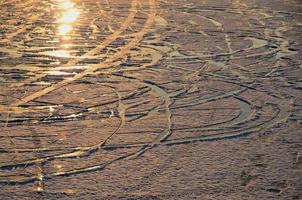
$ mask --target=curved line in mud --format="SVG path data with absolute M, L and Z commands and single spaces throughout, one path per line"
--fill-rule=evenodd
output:
M 84 59 L 88 56 L 93 55 L 98 52 L 102 50 L 107 46 L 114 41 L 130 26 L 134 19 L 137 13 L 138 0 L 132 0 L 131 2 L 131 6 L 129 10 L 130 14 L 127 17 L 122 23 L 122 25 L 119 29 L 109 36 L 105 38 L 105 40 L 100 44 L 93 49 L 87 52 L 83 55 L 75 59 L 70 61 L 66 64 L 63 65 L 63 67 L 66 66 L 66 67 L 74 65 Z M 26 81 L 26 82 L 14 84 L 9 87 L 19 87 L 26 84 L 37 80 L 46 76 L 48 74 L 41 73 L 27 80 Z
M 150 12 L 147 19 L 147 20 L 144 25 L 144 26 L 141 31 L 136 34 L 129 44 L 122 48 L 119 52 L 115 54 L 110 58 L 105 61 L 101 64 L 91 65 L 85 70 L 84 71 L 77 74 L 73 77 L 69 79 L 66 79 L 42 90 L 26 97 L 24 98 L 20 101 L 11 105 L 13 107 L 17 107 L 23 104 L 31 101 L 37 99 L 37 98 L 42 96 L 69 84 L 75 81 L 76 80 L 80 79 L 89 74 L 93 73 L 99 69 L 106 66 L 111 65 L 114 60 L 123 56 L 127 54 L 129 50 L 138 44 L 138 43 L 143 37 L 147 32 L 149 28 L 153 23 L 155 18 L 155 6 L 150 5 L 151 14 Z
M 249 102 L 241 99 L 240 94 L 249 89 L 254 89 L 251 85 L 238 90 L 234 90 L 230 92 L 221 95 L 217 95 L 188 104 L 172 107 L 172 98 L 161 86 L 147 80 L 129 76 L 128 78 L 146 86 L 157 93 L 165 102 L 165 109 L 167 120 L 166 130 L 160 133 L 154 141 L 149 143 L 145 142 L 129 144 L 105 145 L 104 141 L 97 145 L 90 147 L 78 147 L 63 149 L 66 150 L 72 150 L 72 151 L 64 154 L 60 154 L 39 159 L 31 160 L 26 161 L 17 165 L 12 165 L 0 166 L 0 170 L 9 170 L 18 167 L 25 167 L 31 165 L 35 165 L 40 162 L 46 162 L 57 159 L 66 158 L 74 158 L 88 156 L 94 152 L 100 150 L 113 150 L 121 148 L 139 148 L 139 150 L 132 153 L 119 156 L 112 160 L 99 164 L 100 165 L 89 166 L 68 171 L 46 174 L 45 179 L 62 176 L 66 176 L 99 170 L 103 169 L 114 162 L 125 159 L 135 158 L 141 155 L 146 151 L 156 146 L 165 145 L 174 145 L 198 142 L 214 141 L 228 139 L 237 138 L 249 135 L 256 132 L 261 132 L 270 128 L 279 123 L 286 121 L 290 115 L 292 108 L 292 103 L 280 98 L 275 106 L 278 110 L 277 114 L 268 120 L 249 127 L 227 132 L 225 130 L 221 133 L 199 137 L 167 140 L 171 134 L 171 110 L 201 104 L 212 101 L 233 97 L 239 100 L 241 111 L 236 117 L 228 121 L 207 125 L 197 130 L 206 130 L 217 127 L 221 128 L 233 126 L 237 124 L 246 122 L 254 112 L 254 110 Z M 126 52 L 120 52 L 114 57 L 103 64 L 93 65 L 82 74 L 74 77 L 72 81 L 59 85 L 50 90 L 46 90 L 45 94 L 55 90 L 83 77 L 91 73 L 96 74 L 111 74 L 115 72 L 135 71 L 149 67 L 151 64 L 147 64 L 142 67 L 137 67 L 122 69 L 118 69 L 111 66 L 114 60 L 129 53 L 131 49 L 131 45 L 124 47 Z M 23 184 L 32 182 L 38 179 L 35 177 L 31 177 L 0 182 L 4 184 Z M 125 115 L 126 110 L 122 108 L 119 114 L 122 122 L 117 129 L 126 122 Z M 21 151 L 52 151 L 48 148 L 42 148 L 40 149 L 18 149 Z M 133 45 L 138 44 L 144 35 L 136 34 L 137 38 L 132 41 Z M 30 101 L 39 97 L 39 95 L 27 99 Z M 151 63 L 158 62 L 153 57 Z M 97 70 L 105 68 L 108 71 L 99 71 Z M 256 54 L 251 54 L 247 56 L 253 56 Z M 124 99 L 119 96 L 119 100 Z M 238 83 L 237 86 L 243 86 Z M 145 26 L 142 30 L 147 29 Z M 232 52 L 230 48 L 229 54 Z M 231 59 L 237 59 L 238 57 L 233 58 Z
M 288 104 L 288 102 L 280 101 L 280 104 L 278 104 L 279 111 L 277 115 L 267 122 L 262 124 L 247 128 L 243 131 L 232 132 L 227 134 L 203 137 L 195 138 L 181 139 L 162 141 L 164 142 L 154 143 L 151 147 L 149 143 L 144 143 L 117 145 L 108 145 L 103 147 L 102 149 L 107 150 L 121 148 L 134 148 L 143 147 L 144 151 L 140 150 L 139 153 L 143 153 L 153 147 L 163 145 L 178 145 L 182 144 L 198 142 L 215 141 L 226 139 L 230 139 L 245 136 L 251 134 L 255 132 L 261 132 L 272 127 L 276 124 L 286 121 L 289 116 L 290 116 L 290 112 L 292 108 L 292 104 Z M 68 171 L 69 172 L 63 172 L 50 174 L 45 176 L 45 180 L 46 179 L 58 176 L 65 176 L 72 175 L 80 173 L 89 172 L 103 169 L 114 162 L 119 160 L 132 158 L 141 155 L 137 155 L 137 152 L 120 156 L 117 158 L 102 164 L 80 169 Z M 24 184 L 32 182 L 38 180 L 34 177 L 27 178 L 16 180 L 4 181 L 0 182 L 0 184 Z M 19 166 L 19 167 L 25 167 L 27 163 L 22 163 L 24 164 Z M 10 168 L 14 167 L 18 167 L 18 166 L 5 166 Z M 0 169 L 5 170 L 3 165 Z
M 278 105 L 279 111 L 277 115 L 267 122 L 262 123 L 252 127 L 247 128 L 243 130 L 236 131 L 229 133 L 224 133 L 220 135 L 213 136 L 203 137 L 188 139 L 178 139 L 165 142 L 164 144 L 169 145 L 181 144 L 188 143 L 198 142 L 207 141 L 214 141 L 226 139 L 236 138 L 252 134 L 253 133 L 258 132 L 258 133 L 273 127 L 275 125 L 282 122 L 286 121 L 290 115 L 291 114 L 292 104 L 288 104 L 284 102 L 282 102 Z
M 55 159 L 68 158 L 80 157 L 94 152 L 102 148 L 102 141 L 101 143 L 92 147 L 89 147 L 84 150 L 83 149 L 73 152 L 65 154 L 60 154 L 56 156 L 51 156 L 43 158 L 25 161 L 21 163 L 10 165 L 4 165 L 0 166 L 0 170 L 8 170 L 13 169 L 16 167 L 23 167 L 35 165 L 38 163 L 44 163 Z M 107 64 L 111 63 L 114 59 L 118 58 L 128 53 L 128 51 L 139 43 L 143 37 L 148 31 L 152 25 L 154 21 L 156 13 L 156 4 L 155 0 L 149 0 L 149 8 L 150 12 L 144 26 L 141 31 L 137 33 L 135 38 L 118 53 L 116 54 L 109 60 L 105 63 Z M 68 81 L 63 81 L 32 95 L 27 97 L 20 102 L 13 106 L 18 106 L 35 99 L 54 90 L 66 85 L 85 76 L 86 75 L 91 73 L 99 69 L 101 65 L 93 65 L 92 67 L 79 74 L 76 75 L 72 80 Z M 121 156 L 106 163 L 101 165 L 92 167 L 88 167 L 84 169 L 79 169 L 63 172 L 46 175 L 44 177 L 45 179 L 50 178 L 56 176 L 61 176 L 75 174 L 93 170 L 102 169 L 108 165 L 116 161 L 129 157 L 134 154 L 130 154 L 125 156 Z M 4 181 L 0 181 L 0 183 L 11 184 L 24 184 L 33 182 L 38 180 L 37 177 L 30 177 L 28 178 L 24 178 L 12 180 Z
M 46 13 L 41 13 L 38 15 L 32 15 L 30 18 L 26 19 L 28 20 L 26 24 L 18 26 L 18 30 L 9 34 L 6 35 L 6 38 L 0 40 L 0 44 L 2 42 L 6 42 L 7 40 L 11 40 L 13 38 L 17 36 L 21 33 L 25 31 L 30 27 L 32 26 L 34 22 L 36 22 L 39 18 L 45 14 Z M 17 7 L 18 5 L 21 7 L 19 8 L 25 7 L 31 4 L 34 4 L 36 2 L 40 2 L 36 0 L 29 0 L 28 5 L 26 2 L 22 4 L 18 4 L 17 3 Z
M 236 96 L 233 97 L 238 101 L 237 104 L 238 104 L 240 109 L 240 113 L 236 116 L 229 120 L 217 123 L 210 124 L 202 126 L 186 128 L 182 128 L 174 129 L 172 130 L 196 131 L 206 131 L 213 130 L 221 128 L 225 128 L 233 126 L 237 124 L 246 122 L 251 116 L 255 111 L 256 110 L 251 108 L 252 105 L 247 101 Z

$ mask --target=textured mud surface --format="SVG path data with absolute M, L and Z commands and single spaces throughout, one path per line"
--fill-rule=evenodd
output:
M 211 199 L 302 199 L 302 44 L 302 2 L 293 0 L 223 0 L 219 1 L 205 0 L 83 0 L 79 1 L 45 0 L 0 0 L 0 171 L 0 199 Z

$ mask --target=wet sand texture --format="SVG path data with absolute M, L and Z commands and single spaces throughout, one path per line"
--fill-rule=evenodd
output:
M 198 199 L 202 200 L 219 199 L 302 199 L 302 44 L 302 3 L 297 0 L 223 0 L 219 1 L 201 0 L 107 0 L 101 1 L 81 0 L 48 0 L 1 0 L 0 6 L 0 199 L 161 199 Z

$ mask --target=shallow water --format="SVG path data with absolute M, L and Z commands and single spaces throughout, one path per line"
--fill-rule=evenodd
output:
M 216 2 L 191 0 L 187 1 L 131 0 L 82 1 L 72 0 L 24 1 L 6 0 L 0 2 L 0 85 L 0 179 L 2 199 L 52 198 L 81 199 L 107 198 L 114 199 L 225 199 L 237 198 L 288 199 L 300 198 L 301 162 L 301 78 L 302 74 L 301 51 L 301 4 L 297 1 L 272 1 L 268 4 L 256 1 L 237 0 Z

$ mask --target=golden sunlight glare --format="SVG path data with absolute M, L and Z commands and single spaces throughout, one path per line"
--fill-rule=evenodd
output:
M 60 35 L 64 36 L 71 32 L 73 28 L 72 25 L 72 23 L 76 21 L 79 15 L 79 10 L 73 6 L 76 6 L 71 1 L 67 0 L 63 0 L 60 2 L 60 6 L 61 6 L 63 10 L 62 13 L 57 21 L 59 24 L 58 30 Z
M 77 18 L 79 14 L 78 10 L 76 8 L 72 8 L 72 9 L 66 11 L 66 14 L 65 12 L 59 20 L 58 18 L 58 22 L 61 23 L 70 23 L 74 22 Z
M 70 32 L 72 31 L 72 29 L 71 25 L 65 24 L 63 24 L 59 26 L 59 34 L 61 35 L 65 35 Z

